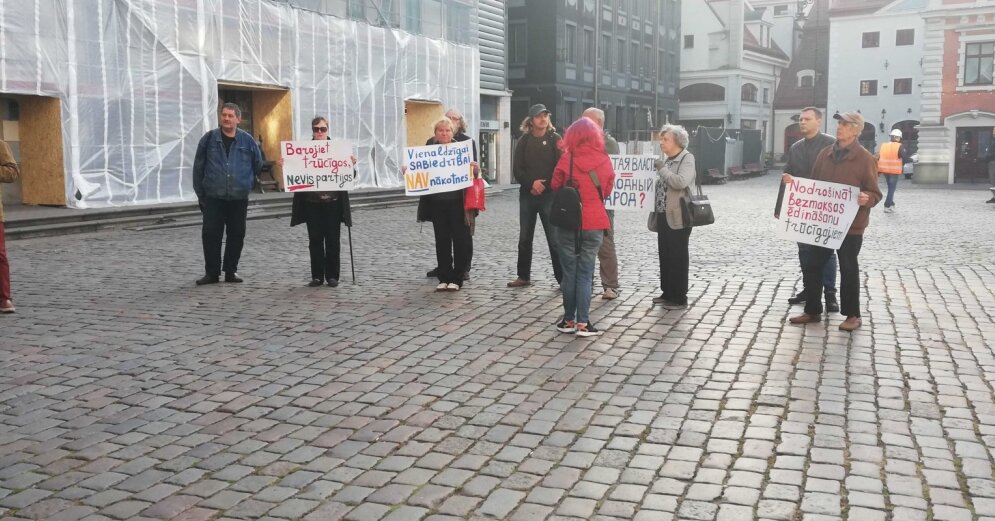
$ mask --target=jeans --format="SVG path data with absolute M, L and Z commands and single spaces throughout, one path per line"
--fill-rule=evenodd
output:
M 822 282 L 824 289 L 827 294 L 835 294 L 837 290 L 836 286 L 837 262 L 836 253 L 831 250 L 829 256 L 826 260 L 822 273 Z M 800 265 L 803 272 L 813 249 L 820 248 L 816 246 L 802 243 L 798 243 Z
M 311 278 L 320 281 L 338 279 L 340 275 L 340 241 L 341 231 L 342 201 L 339 199 L 334 201 L 321 203 L 317 202 L 305 202 L 304 206 L 306 223 L 309 241 L 309 247 L 311 270 Z
M 837 252 L 841 276 L 840 295 L 841 314 L 848 317 L 860 317 L 859 300 L 860 287 L 858 257 L 862 243 L 862 235 L 847 235 Z M 832 249 L 813 246 L 803 273 L 803 277 L 806 295 L 805 313 L 811 315 L 821 314 L 823 310 L 822 296 L 823 288 L 822 282 L 824 267 L 828 259 L 833 253 Z
M 455 200 L 437 200 L 432 202 L 429 209 L 435 234 L 438 271 L 437 274 L 439 282 L 456 284 L 462 287 L 464 274 L 468 271 L 472 252 L 472 241 L 469 227 L 466 221 L 462 198 Z
M 527 193 L 520 195 L 520 236 L 518 246 L 517 277 L 523 280 L 531 280 L 531 272 L 533 248 L 533 240 L 537 218 L 541 221 L 549 249 L 555 278 L 559 284 L 562 280 L 562 269 L 555 246 L 552 226 L 549 220 L 552 202 L 552 192 L 548 190 L 538 197 Z
M 564 311 L 564 320 L 574 320 L 578 323 L 588 324 L 591 299 L 592 283 L 596 257 L 604 236 L 604 230 L 589 230 L 580 232 L 578 250 L 578 238 L 575 232 L 567 230 L 556 230 L 555 235 L 556 245 L 562 267 L 562 280 L 560 284 Z
M 614 214 L 614 210 L 607 210 L 611 228 L 605 232 L 604 238 L 598 251 L 599 269 L 602 286 L 605 289 L 611 288 L 615 289 L 619 288 L 618 275 L 618 267 L 617 256 L 614 239 L 614 225 L 613 227 Z
M 219 276 L 222 270 L 227 273 L 236 273 L 246 233 L 247 199 L 229 200 L 206 197 L 203 213 L 202 242 L 205 260 L 205 271 L 208 276 Z M 226 233 L 227 235 L 222 264 L 222 240 Z
M 689 281 L 689 239 L 692 228 L 676 230 L 671 229 L 667 223 L 665 213 L 659 212 L 657 216 L 657 233 L 662 295 L 663 298 L 676 304 L 686 304 Z
M 11 289 L 9 265 L 5 244 L 5 227 L 4 222 L 0 221 L 0 302 L 11 299 Z
M 887 194 L 884 205 L 886 209 L 894 206 L 894 195 L 896 190 L 900 175 L 882 174 L 885 179 L 887 186 Z

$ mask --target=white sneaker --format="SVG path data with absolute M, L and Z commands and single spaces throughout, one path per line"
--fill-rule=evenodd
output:
M 460 286 L 458 284 L 454 283 L 448 283 L 446 289 L 449 291 L 458 291 L 460 290 Z
M 436 291 L 446 291 L 448 286 L 447 283 L 441 283 L 436 286 Z
M 884 209 L 884 213 L 894 213 L 894 207 L 888 207 Z

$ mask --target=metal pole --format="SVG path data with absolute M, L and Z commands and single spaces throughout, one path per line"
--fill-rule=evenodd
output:
M 594 107 L 600 109 L 599 89 L 600 77 L 600 68 L 601 60 L 600 56 L 601 22 L 602 13 L 601 10 L 601 0 L 597 0 L 595 11 L 595 31 L 594 46 L 595 52 L 593 97 L 594 99 Z M 607 121 L 604 125 L 607 126 Z
M 355 275 L 355 264 L 353 250 L 351 232 L 351 226 L 347 226 L 348 236 L 349 250 L 350 258 L 350 262 L 353 284 L 356 280 Z

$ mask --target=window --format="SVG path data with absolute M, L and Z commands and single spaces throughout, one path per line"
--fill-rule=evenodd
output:
M 775 16 L 788 14 L 788 5 L 775 5 L 774 8 L 773 13 Z
M 965 48 L 964 85 L 993 85 L 993 61 L 995 61 L 995 42 L 980 42 L 978 43 L 968 43 Z
M 679 100 L 682 102 L 710 102 L 714 101 L 721 102 L 725 102 L 725 89 L 721 85 L 706 83 L 698 83 L 681 88 L 679 92 Z
M 912 78 L 898 78 L 894 80 L 893 90 L 893 94 L 897 95 L 910 94 L 912 93 Z
M 880 46 L 880 32 L 865 32 L 862 36 L 862 48 L 875 48 Z
M 588 67 L 594 67 L 595 57 L 595 40 L 594 31 L 590 29 L 584 29 L 584 65 Z
M 405 7 L 405 22 L 403 28 L 408 31 L 416 34 L 421 32 L 420 21 L 420 0 L 406 0 Z
M 450 41 L 463 44 L 470 44 L 473 39 L 473 35 L 472 26 L 466 22 L 472 18 L 472 8 L 469 6 L 460 2 L 450 1 L 447 6 L 446 21 L 446 38 Z M 385 2 L 381 9 L 388 7 L 389 3 Z
M 896 46 L 908 46 L 914 44 L 915 36 L 915 29 L 901 29 L 896 31 Z
M 602 45 L 600 50 L 601 64 L 605 71 L 612 69 L 612 40 L 610 35 L 606 35 L 602 34 Z
M 684 38 L 684 48 L 686 49 L 690 49 L 694 48 L 694 35 L 685 35 Z
M 860 96 L 873 96 L 877 94 L 877 80 L 864 80 L 860 82 Z
M 740 128 L 745 129 L 757 129 L 757 124 L 756 120 L 748 119 L 741 119 Z
M 764 88 L 763 91 L 763 104 L 769 104 L 769 97 L 770 89 L 768 88 Z
M 617 46 L 617 53 L 615 67 L 616 72 L 624 72 L 624 68 L 626 64 L 625 55 L 626 50 L 625 39 L 618 39 Z
M 807 75 L 799 77 L 799 87 L 814 87 L 814 77 L 811 75 Z
M 565 27 L 564 40 L 564 47 L 561 55 L 563 60 L 564 61 L 569 64 L 575 64 L 575 54 L 576 26 L 567 24 Z
M 662 49 L 658 51 L 658 65 L 657 74 L 658 78 L 661 82 L 665 79 L 666 67 L 666 52 Z
M 528 40 L 527 27 L 527 22 L 523 21 L 509 23 L 509 43 L 508 47 L 509 59 L 509 64 L 527 64 L 528 47 L 527 44 Z
M 755 85 L 747 83 L 742 86 L 741 91 L 741 101 L 756 102 L 757 100 L 758 89 Z
M 631 46 L 630 57 L 630 74 L 634 75 L 639 73 L 639 45 L 637 42 L 633 42 L 629 45 Z

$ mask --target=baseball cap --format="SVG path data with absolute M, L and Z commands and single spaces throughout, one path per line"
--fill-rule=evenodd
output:
M 834 119 L 845 122 L 850 123 L 862 128 L 864 124 L 864 120 L 862 116 L 859 112 L 844 112 L 842 113 L 835 113 L 833 116 Z
M 534 117 L 539 115 L 543 113 L 549 113 L 550 111 L 546 108 L 544 104 L 536 104 L 529 108 L 529 117 Z

